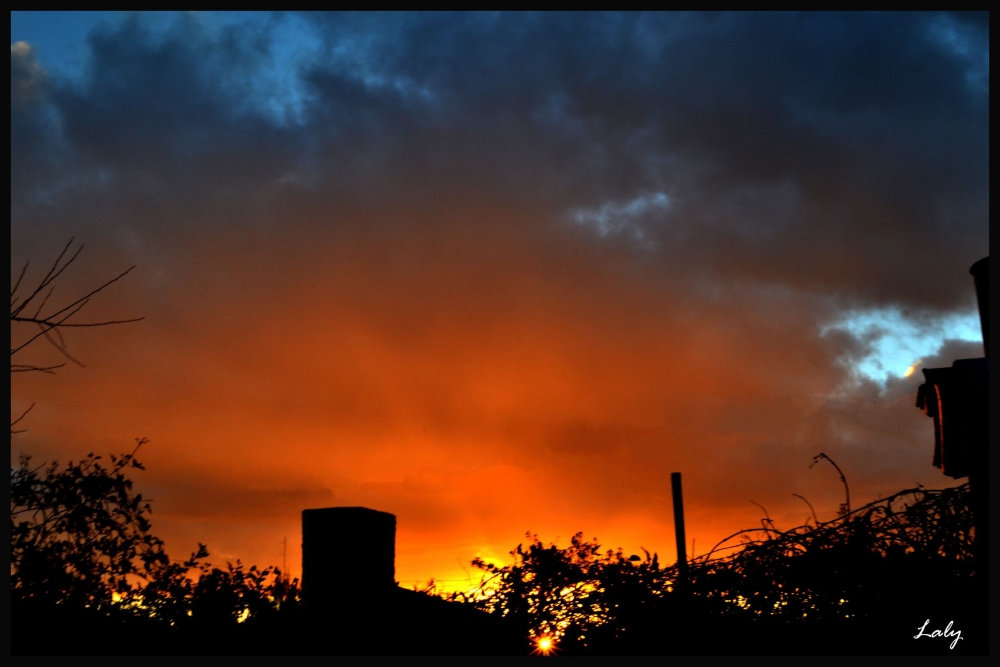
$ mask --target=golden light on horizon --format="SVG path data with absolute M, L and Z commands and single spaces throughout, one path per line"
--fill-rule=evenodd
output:
M 916 360 L 912 365 L 908 367 L 904 374 L 904 377 L 911 377 L 916 371 L 918 367 L 922 364 L 922 360 Z

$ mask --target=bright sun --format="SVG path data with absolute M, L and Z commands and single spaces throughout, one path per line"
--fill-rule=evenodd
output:
M 546 636 L 538 639 L 536 644 L 538 652 L 544 655 L 548 655 L 552 651 L 554 647 L 554 643 L 551 637 Z

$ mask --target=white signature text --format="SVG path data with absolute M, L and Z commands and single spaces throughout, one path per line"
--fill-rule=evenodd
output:
M 927 619 L 914 637 L 915 640 L 922 637 L 933 638 L 954 638 L 949 647 L 950 649 L 954 649 L 958 641 L 962 639 L 960 630 L 952 630 L 953 621 L 949 621 L 944 631 L 936 629 L 929 632 L 925 632 L 931 620 Z

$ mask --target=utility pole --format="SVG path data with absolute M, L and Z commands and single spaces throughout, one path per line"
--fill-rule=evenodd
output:
M 987 359 L 989 358 L 988 347 L 989 349 L 988 324 L 989 320 L 988 315 L 989 268 L 989 258 L 988 256 L 971 265 L 970 272 L 973 276 L 977 295 L 977 299 L 980 317 L 984 348 L 984 354 Z
M 688 564 L 687 559 L 682 486 L 680 472 L 671 472 L 671 479 L 674 516 L 675 540 L 677 552 L 678 586 L 686 589 L 688 578 Z

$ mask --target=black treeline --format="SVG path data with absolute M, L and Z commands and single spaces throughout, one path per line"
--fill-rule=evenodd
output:
M 688 586 L 675 588 L 677 565 L 661 567 L 655 554 L 627 559 L 622 551 L 604 551 L 578 534 L 565 549 L 534 538 L 512 551 L 513 563 L 502 567 L 475 561 L 486 574 L 476 594 L 442 597 L 401 589 L 302 606 L 299 585 L 273 568 L 211 567 L 204 547 L 183 563 L 170 563 L 144 517 L 149 508 L 133 493 L 123 468 L 136 467 L 133 453 L 104 468 L 93 459 L 59 468 L 31 469 L 28 460 L 12 476 L 12 654 L 449 655 L 529 654 L 543 635 L 553 637 L 557 654 L 668 655 L 987 654 L 987 570 L 977 571 L 968 485 L 942 490 L 909 489 L 826 521 L 782 531 L 766 518 L 759 527 L 741 532 L 688 564 Z

